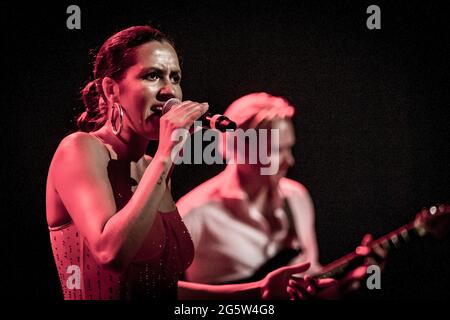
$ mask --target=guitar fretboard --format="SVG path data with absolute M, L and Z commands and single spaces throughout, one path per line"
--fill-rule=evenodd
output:
M 425 230 L 418 224 L 411 222 L 373 241 L 369 247 L 373 249 L 378 246 L 382 247 L 387 251 L 398 248 L 414 239 L 419 238 L 425 235 Z M 325 266 L 319 275 L 313 277 L 317 279 L 326 278 L 333 278 L 337 279 L 345 273 L 361 264 L 364 258 L 353 252 Z

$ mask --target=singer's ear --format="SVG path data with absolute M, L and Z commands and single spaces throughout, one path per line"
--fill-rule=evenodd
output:
M 110 105 L 115 102 L 119 102 L 119 84 L 113 79 L 109 77 L 104 77 L 102 81 L 102 89 L 108 104 L 109 105 Z

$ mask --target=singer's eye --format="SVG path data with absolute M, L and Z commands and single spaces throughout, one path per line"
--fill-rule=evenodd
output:
M 172 82 L 175 84 L 179 84 L 181 81 L 181 75 L 176 75 L 172 77 Z
M 153 72 L 146 74 L 144 77 L 145 79 L 153 81 L 158 80 L 159 76 L 159 73 L 157 72 Z

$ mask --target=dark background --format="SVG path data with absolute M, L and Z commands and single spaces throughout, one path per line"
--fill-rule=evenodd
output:
M 190 1 L 180 4 L 159 1 L 91 3 L 79 1 L 58 3 L 49 1 L 32 4 L 2 4 L 2 114 L 0 122 L 2 134 L 2 228 L 4 253 L 1 264 L 6 267 L 2 278 L 11 288 L 1 293 L 18 298 L 61 299 L 59 284 L 51 252 L 45 218 L 45 181 L 51 158 L 60 140 L 75 129 L 73 120 L 83 109 L 78 93 L 91 75 L 91 49 L 96 49 L 114 32 L 132 25 L 151 23 L 172 36 L 183 59 L 183 87 L 185 99 L 208 101 L 213 111 L 221 112 L 234 100 L 247 93 L 261 91 L 284 96 L 297 108 L 295 120 L 297 141 L 294 152 L 297 164 L 288 174 L 308 187 L 315 203 L 317 232 L 322 263 L 327 263 L 354 249 L 366 231 L 378 237 L 410 221 L 421 207 L 450 200 L 449 181 L 449 85 L 448 14 L 442 2 L 329 1 L 287 1 L 259 2 L 229 1 L 222 3 Z M 382 290 L 360 292 L 354 297 L 364 299 L 449 298 L 450 241 L 427 238 L 392 253 L 382 277 Z M 175 199 L 220 171 L 222 166 L 182 165 L 174 173 L 173 186 Z M 381 6 L 382 30 L 366 29 L 366 9 L 371 3 Z M 66 9 L 72 3 L 81 7 L 81 30 L 68 30 Z

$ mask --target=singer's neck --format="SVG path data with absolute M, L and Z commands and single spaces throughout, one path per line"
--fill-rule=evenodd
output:
M 92 133 L 106 143 L 111 145 L 113 149 L 117 154 L 118 160 L 123 161 L 131 162 L 132 161 L 137 162 L 145 153 L 149 142 L 148 140 L 133 133 L 122 130 L 119 135 L 115 135 L 112 130 L 110 123 L 106 122 L 104 126 L 98 130 Z

